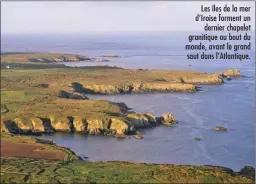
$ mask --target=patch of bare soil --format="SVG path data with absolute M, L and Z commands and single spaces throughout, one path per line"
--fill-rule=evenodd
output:
M 64 160 L 65 158 L 65 154 L 66 153 L 49 150 L 44 146 L 39 144 L 25 143 L 16 143 L 14 142 L 1 140 L 1 157 L 13 157 L 32 158 L 46 159 L 55 160 Z

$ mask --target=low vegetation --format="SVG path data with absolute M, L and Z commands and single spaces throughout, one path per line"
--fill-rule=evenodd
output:
M 77 160 L 78 161 L 68 162 L 50 161 L 43 159 L 32 159 L 26 158 L 22 159 L 8 158 L 1 158 L 1 183 L 215 183 L 255 183 L 253 178 L 242 173 L 236 173 L 229 169 L 220 167 L 210 166 L 192 166 L 180 165 L 144 164 L 124 162 L 89 162 Z
M 57 146 L 50 141 L 24 136 L 13 136 L 4 134 L 1 138 L 1 142 L 10 143 L 5 145 L 1 151 L 1 183 L 254 183 L 254 176 L 255 169 L 248 166 L 244 167 L 240 172 L 235 172 L 228 168 L 213 166 L 172 165 L 170 164 L 150 164 L 123 162 L 90 162 L 82 160 L 73 154 L 70 150 Z M 15 157 L 13 157 L 14 152 L 6 152 L 8 146 L 10 146 L 15 143 L 17 148 Z M 65 159 L 60 158 L 52 159 L 50 153 L 55 152 L 55 155 L 61 155 L 56 153 L 61 153 L 65 155 Z M 27 151 L 25 150 L 29 150 L 25 158 L 22 153 Z M 36 150 L 30 150 L 31 147 L 35 148 L 35 146 L 38 146 Z M 36 156 L 32 152 L 37 152 Z
M 114 67 L 92 67 L 74 68 L 48 63 L 53 62 L 86 60 L 87 57 L 75 55 L 66 55 L 38 53 L 7 53 L 1 55 L 1 179 L 1 183 L 118 183 L 122 182 L 135 183 L 254 183 L 254 168 L 246 167 L 237 173 L 228 168 L 205 166 L 166 165 L 158 164 L 146 164 L 122 162 L 87 162 L 80 159 L 70 150 L 56 145 L 51 141 L 16 134 L 31 134 L 52 133 L 56 131 L 62 131 L 110 135 L 124 137 L 131 133 L 136 134 L 136 138 L 140 139 L 144 137 L 137 129 L 162 125 L 171 125 L 178 122 L 171 113 L 164 113 L 160 118 L 149 112 L 141 113 L 132 112 L 124 103 L 115 103 L 103 100 L 92 100 L 87 97 L 87 93 L 98 94 L 168 92 L 178 91 L 187 92 L 194 92 L 198 90 L 197 85 L 208 84 L 223 84 L 222 77 L 241 75 L 238 70 L 233 70 L 212 74 L 194 71 L 137 70 L 131 70 Z M 118 57 L 113 54 L 107 57 Z
M 74 62 L 81 61 L 90 60 L 90 58 L 86 56 L 77 55 L 73 54 L 68 54 L 50 53 L 1 53 L 1 62 L 8 63 L 14 63 L 12 62 L 19 63 L 30 63 L 28 62 L 37 63 L 44 63 L 63 62 Z

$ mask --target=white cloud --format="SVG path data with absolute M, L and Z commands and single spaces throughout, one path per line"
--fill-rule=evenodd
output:
M 37 32 L 77 33 L 90 32 L 108 32 L 131 31 L 195 31 L 202 30 L 202 23 L 196 22 L 194 20 L 195 15 L 200 12 L 200 5 L 211 6 L 215 2 L 176 2 L 158 2 L 154 1 L 142 2 L 101 2 L 103 1 L 94 2 L 90 1 L 86 2 L 78 1 L 73 2 L 69 1 L 41 2 L 43 1 L 31 2 L 28 1 L 22 2 L 13 1 L 9 2 L 5 1 L 1 3 L 1 24 L 2 32 L 14 32 L 19 33 L 26 32 L 30 33 Z M 254 2 L 216 2 L 217 5 L 233 4 L 238 5 L 248 5 L 252 6 L 252 11 L 246 14 L 252 15 L 252 27 L 255 27 L 254 6 Z
M 158 2 L 157 4 L 153 6 L 153 9 L 161 10 L 169 8 L 172 4 L 172 2 Z

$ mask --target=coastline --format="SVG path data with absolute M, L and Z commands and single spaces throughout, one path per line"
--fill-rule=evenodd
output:
M 12 68 L 2 68 L 1 94 L 5 98 L 1 103 L 2 120 L 1 118 L 2 131 L 21 134 L 32 134 L 62 132 L 79 132 L 91 134 L 97 134 L 110 135 L 120 137 L 125 137 L 128 135 L 142 135 L 137 129 L 165 125 L 170 125 L 178 122 L 172 112 L 168 112 L 157 118 L 152 112 L 138 113 L 130 111 L 126 104 L 118 104 L 108 101 L 96 100 L 92 100 L 85 96 L 88 94 L 106 94 L 104 95 L 117 94 L 150 93 L 183 92 L 196 92 L 200 89 L 197 85 L 221 85 L 225 79 L 236 77 L 241 77 L 239 69 L 232 69 L 217 73 L 209 73 L 185 70 L 135 70 L 106 67 L 60 68 L 56 68 L 40 70 L 28 68 L 29 69 L 15 69 L 16 72 L 12 73 Z M 47 58 L 55 57 L 56 54 L 51 55 L 47 52 Z M 6 55 L 9 56 L 16 61 L 16 55 Z M 38 54 L 30 54 L 29 57 L 38 57 Z M 16 107 L 17 111 L 15 109 L 9 109 L 10 105 Z M 34 63 L 28 60 L 27 63 Z M 58 54 L 58 58 L 63 56 Z M 44 64 L 37 63 L 40 65 L 44 66 Z M 113 57 L 118 57 L 114 54 Z
M 3 106 L 1 101 L 1 140 L 3 135 L 9 132 L 18 133 L 12 137 L 20 136 L 17 134 L 31 134 L 61 132 L 79 132 L 93 134 L 109 135 L 123 138 L 131 134 L 144 137 L 138 130 L 140 129 L 162 125 L 171 125 L 177 121 L 172 113 L 163 114 L 160 118 L 151 113 L 138 113 L 130 111 L 128 107 L 124 103 L 118 104 L 108 101 L 87 99 L 86 94 L 117 94 L 134 93 L 130 89 L 137 85 L 138 93 L 148 93 L 171 92 L 168 88 L 169 83 L 177 89 L 177 85 L 186 85 L 194 87 L 198 85 L 218 85 L 223 84 L 223 80 L 230 78 L 242 77 L 238 69 L 224 71 L 220 73 L 208 73 L 193 71 L 136 70 L 131 70 L 107 67 L 93 67 L 75 68 L 64 67 L 42 70 L 38 70 L 32 67 L 25 69 L 15 69 L 15 73 L 10 69 L 2 69 L 2 90 L 0 95 L 4 97 Z M 131 171 L 138 167 L 147 172 L 149 168 L 167 168 L 160 172 L 160 177 L 164 177 L 167 171 L 169 178 L 148 181 L 163 182 L 173 181 L 177 182 L 188 181 L 194 182 L 223 181 L 251 183 L 255 180 L 246 172 L 252 173 L 253 167 L 245 167 L 239 172 L 234 172 L 230 169 L 214 166 L 198 166 L 163 164 L 152 164 L 125 162 L 96 162 L 78 161 L 82 158 L 77 157 L 70 149 L 69 153 L 75 157 L 77 161 L 65 161 L 64 165 L 70 168 L 79 175 L 75 179 L 85 181 L 88 175 L 78 179 L 81 175 L 78 170 L 88 167 L 106 167 L 112 168 L 129 165 L 129 169 L 123 174 L 132 174 L 126 181 L 137 181 L 141 182 L 143 180 L 131 179 L 137 175 Z M 4 163 L 11 162 L 31 162 L 30 158 L 25 158 L 15 159 L 6 157 L 2 159 Z M 185 173 L 196 172 L 195 176 L 189 175 L 183 176 L 173 177 L 169 169 L 175 172 L 177 176 L 184 171 Z M 26 182 L 37 181 L 35 177 L 29 175 L 28 179 L 17 179 L 17 181 L 24 181 Z M 3 174 L 5 179 L 12 177 L 12 173 L 7 173 Z M 40 160 L 33 158 L 35 162 L 49 162 L 46 160 Z M 195 92 L 198 90 L 184 90 L 182 92 Z M 200 172 L 206 172 L 206 175 L 202 174 L 202 179 Z M 37 169 L 38 165 L 30 166 Z M 132 76 L 134 81 L 128 81 Z M 37 64 L 42 68 L 44 64 Z M 104 179 L 111 179 L 109 175 Z M 92 177 L 90 181 L 97 180 Z M 208 180 L 209 173 L 212 177 Z M 56 146 L 57 150 L 62 148 Z M 94 111 L 87 111 L 92 108 Z M 64 90 L 64 94 L 59 92 Z M 5 126 L 10 124 L 10 128 Z M 31 65 L 25 64 L 24 67 Z M 222 173 L 223 177 L 218 174 Z M 211 170 L 210 174 L 207 170 Z M 61 163 L 56 162 L 57 165 Z
M 117 161 L 107 162 L 93 162 L 83 161 L 70 150 L 63 147 L 60 147 L 51 142 L 41 139 L 36 139 L 24 136 L 21 136 L 17 139 L 5 135 L 5 140 L 13 142 L 21 142 L 25 149 L 31 145 L 31 142 L 37 142 L 36 145 L 44 145 L 44 149 L 39 149 L 39 153 L 45 150 L 52 151 L 47 147 L 54 147 L 54 149 L 64 152 L 66 156 L 64 161 L 32 158 L 17 158 L 5 156 L 6 157 L 1 156 L 1 183 L 11 182 L 36 183 L 40 181 L 40 183 L 66 183 L 67 181 L 79 183 L 87 181 L 97 183 L 122 182 L 120 181 L 147 183 L 147 182 L 162 183 L 172 182 L 173 183 L 181 182 L 202 183 L 214 182 L 215 183 L 223 182 L 236 183 L 253 183 L 255 178 L 255 168 L 246 166 L 238 172 L 235 172 L 231 169 L 223 167 L 204 165 L 206 166 L 190 165 L 156 164 L 152 164 L 128 162 Z M 144 177 L 140 177 L 142 173 Z M 22 173 L 20 170 L 22 167 Z

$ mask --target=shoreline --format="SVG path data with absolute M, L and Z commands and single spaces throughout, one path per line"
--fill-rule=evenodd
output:
M 87 94 L 115 95 L 130 94 L 168 93 L 182 86 L 190 86 L 193 92 L 198 91 L 197 85 L 222 85 L 224 80 L 231 80 L 237 77 L 242 77 L 239 70 L 235 69 L 228 70 L 218 73 L 208 73 L 186 70 L 132 70 L 108 67 L 85 67 L 79 68 L 63 67 L 50 68 L 51 64 L 47 64 L 48 69 L 44 70 L 36 70 L 39 68 L 43 69 L 47 65 L 42 64 L 23 64 L 24 68 L 16 69 L 14 73 L 11 69 L 3 69 L 2 66 L 7 67 L 1 64 L 2 76 L 2 85 L 1 95 L 4 100 L 1 104 L 1 142 L 9 129 L 17 133 L 23 133 L 23 137 L 30 133 L 33 134 L 63 132 L 79 132 L 82 134 L 93 134 L 104 136 L 111 136 L 124 138 L 131 135 L 140 138 L 144 138 L 139 130 L 141 129 L 164 125 L 169 126 L 177 122 L 172 113 L 166 113 L 159 117 L 151 113 L 140 113 L 129 111 L 132 110 L 123 103 L 116 103 L 105 100 L 94 100 L 87 98 Z M 71 149 L 59 146 L 55 144 L 54 148 L 69 155 L 64 162 L 53 162 L 63 169 L 69 169 L 75 173 L 76 181 L 87 181 L 88 174 L 79 171 L 88 168 L 107 169 L 103 171 L 98 171 L 95 175 L 105 177 L 106 181 L 114 176 L 104 175 L 110 170 L 119 166 L 124 173 L 123 177 L 129 176 L 126 181 L 143 181 L 136 179 L 131 179 L 138 176 L 133 172 L 138 166 L 142 172 L 145 168 L 145 174 L 150 180 L 142 180 L 145 181 L 154 182 L 159 181 L 163 182 L 174 181 L 180 182 L 189 181 L 206 183 L 210 181 L 227 181 L 248 183 L 252 183 L 255 179 L 247 175 L 252 172 L 256 168 L 247 167 L 242 168 L 238 173 L 228 168 L 216 166 L 144 163 L 120 161 L 95 162 L 87 161 L 81 161 L 79 157 Z M 24 161 L 24 165 L 28 164 L 32 160 L 36 162 L 42 162 L 42 165 L 36 165 L 28 166 L 36 170 L 43 167 L 43 163 L 49 161 L 36 158 L 26 158 L 12 159 L 3 157 L 3 161 L 6 165 L 7 160 L 15 164 Z M 48 145 L 43 145 L 44 149 L 40 149 L 41 143 L 31 141 L 31 146 L 38 146 L 39 154 L 31 154 L 36 156 L 41 154 L 43 150 L 52 151 Z M 25 182 L 33 181 L 37 181 L 33 174 L 29 173 Z M 159 174 L 161 179 L 151 180 L 155 173 Z M 14 148 L 21 146 L 20 144 L 26 145 L 26 141 L 21 143 L 15 144 Z M 97 181 L 93 174 L 88 181 Z M 155 168 L 152 175 L 147 175 L 148 171 Z M 4 173 L 5 178 L 11 177 L 11 173 Z M 39 171 L 41 176 L 45 174 L 45 170 Z M 75 161 L 70 161 L 69 156 L 74 157 Z M 187 173 L 183 181 L 183 171 Z M 20 138 L 18 134 L 12 138 Z M 34 65 L 29 68 L 25 69 L 29 65 Z M 51 167 L 57 170 L 54 165 Z M 171 173 L 175 171 L 175 176 Z M 57 180 L 61 182 L 61 177 Z M 188 92 L 187 89 L 182 92 Z M 47 141 L 42 144 L 48 144 Z M 47 179 L 52 176 L 46 176 Z M 20 167 L 16 165 L 14 168 Z M 8 125 L 11 127 L 4 127 Z
M 253 183 L 255 180 L 255 168 L 250 166 L 245 166 L 237 172 L 235 172 L 231 169 L 226 167 L 209 165 L 166 164 L 147 163 L 139 162 L 115 161 L 108 161 L 104 162 L 100 161 L 94 162 L 81 160 L 81 157 L 77 156 L 71 149 L 57 145 L 51 141 L 44 139 L 33 138 L 25 136 L 13 136 L 9 137 L 5 134 L 4 136 L 6 141 L 10 141 L 17 144 L 17 143 L 22 144 L 24 148 L 20 147 L 19 149 L 24 149 L 29 150 L 28 147 L 34 145 L 42 145 L 46 148 L 38 150 L 47 150 L 51 151 L 53 148 L 67 154 L 64 161 L 62 162 L 55 160 L 48 160 L 46 156 L 44 159 L 27 157 L 19 158 L 15 157 L 1 156 L 1 182 L 5 182 L 12 177 L 12 181 L 29 183 L 37 181 L 37 175 L 31 174 L 34 172 L 26 173 L 27 169 L 32 170 L 40 170 L 40 175 L 45 177 L 43 177 L 46 183 L 57 173 L 51 171 L 51 176 L 46 173 L 51 168 L 54 170 L 68 168 L 72 169 L 72 174 L 67 174 L 71 172 L 65 173 L 65 179 L 67 176 L 76 178 L 76 181 L 83 181 L 87 180 L 88 175 L 84 175 L 79 171 L 83 171 L 84 169 L 97 168 L 98 175 L 90 178 L 96 181 L 100 175 L 104 178 L 101 182 L 111 179 L 111 175 L 106 175 L 108 169 L 112 170 L 117 167 L 120 169 L 111 172 L 118 173 L 118 170 L 125 174 L 129 174 L 130 176 L 127 181 L 133 181 L 141 182 L 151 178 L 152 174 L 142 180 L 138 178 L 136 179 L 137 174 L 133 172 L 136 168 L 140 167 L 140 173 L 143 172 L 148 173 L 149 170 L 156 169 L 159 176 L 163 177 L 161 182 L 172 182 L 191 181 L 203 183 L 207 183 L 210 181 L 227 181 L 230 183 Z M 17 174 L 16 170 L 19 168 L 22 162 L 22 167 L 24 175 L 28 176 L 27 179 L 16 177 L 13 178 L 13 174 Z M 57 178 L 60 184 L 60 181 L 63 176 Z M 1 149 L 2 154 L 6 149 Z M 190 171 L 194 171 L 192 176 Z M 169 178 L 165 178 L 167 173 Z M 113 179 L 117 182 L 117 177 Z M 208 178 L 209 173 L 212 177 Z M 102 168 L 106 168 L 101 172 Z M 55 176 L 53 181 L 56 181 Z M 50 149 L 47 147 L 53 147 Z M 185 175 L 181 173 L 186 173 Z
M 160 125 L 170 125 L 177 122 L 171 112 L 163 114 L 161 117 L 156 117 L 153 113 L 149 112 L 142 113 L 130 112 L 125 104 L 119 104 L 108 101 L 98 100 L 91 100 L 85 95 L 90 94 L 110 95 L 123 94 L 138 94 L 176 92 L 196 92 L 202 89 L 197 85 L 220 85 L 224 83 L 224 79 L 230 80 L 237 77 L 242 77 L 239 69 L 231 69 L 216 73 L 209 73 L 187 70 L 136 70 L 106 67 L 84 67 L 82 68 L 59 67 L 51 69 L 39 70 L 31 68 L 27 69 L 18 69 L 13 72 L 9 68 L 2 69 L 1 95 L 4 95 L 1 104 L 1 118 L 2 131 L 14 133 L 29 133 L 33 134 L 40 133 L 67 132 L 82 132 L 90 134 L 99 134 L 125 137 L 130 134 L 141 136 L 141 133 L 136 133 L 138 128 L 154 127 Z M 76 55 L 59 55 L 46 53 L 24 54 L 6 54 L 10 59 L 16 61 L 20 61 L 23 66 L 29 66 L 31 62 L 29 58 L 46 57 L 57 61 L 67 57 L 72 59 L 76 59 Z M 36 65 L 44 67 L 45 64 L 36 63 Z M 23 63 L 24 57 L 28 60 L 26 64 Z M 9 106 L 13 106 L 17 109 L 9 109 Z M 119 57 L 116 55 L 111 55 L 111 57 Z M 47 67 L 52 66 L 48 64 Z

